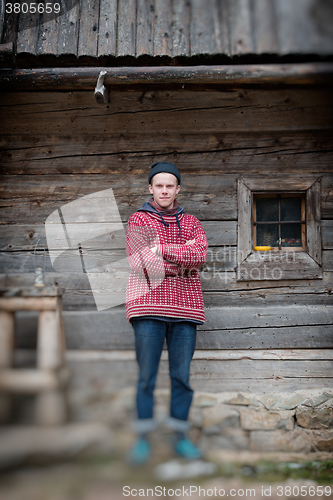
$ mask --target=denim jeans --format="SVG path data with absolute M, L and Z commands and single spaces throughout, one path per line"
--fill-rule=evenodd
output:
M 185 320 L 178 322 L 167 322 L 154 319 L 147 319 L 133 318 L 132 322 L 135 334 L 135 341 L 136 355 L 139 366 L 139 377 L 137 389 L 136 403 L 138 420 L 134 423 L 134 427 L 137 432 L 145 432 L 153 429 L 156 425 L 153 415 L 153 393 L 160 359 L 165 337 L 169 355 L 169 366 L 171 381 L 171 396 L 170 415 L 165 424 L 176 430 L 186 431 L 189 426 L 187 419 L 193 395 L 193 391 L 189 385 L 190 365 L 196 345 L 196 324 Z

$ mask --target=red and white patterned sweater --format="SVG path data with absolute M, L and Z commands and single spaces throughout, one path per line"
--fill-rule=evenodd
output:
M 183 213 L 178 214 L 180 229 L 180 238 L 178 224 L 175 216 L 163 215 L 163 219 L 169 226 L 164 225 L 159 214 L 153 212 L 139 211 L 131 215 L 128 221 L 126 234 L 127 242 L 127 253 L 131 269 L 127 287 L 125 307 L 128 322 L 132 317 L 145 316 L 158 316 L 205 321 L 204 305 L 200 277 L 198 269 L 206 261 L 208 245 L 206 235 L 199 220 L 195 216 Z M 157 254 L 149 249 L 157 244 Z M 195 240 L 193 244 L 185 245 L 186 241 Z

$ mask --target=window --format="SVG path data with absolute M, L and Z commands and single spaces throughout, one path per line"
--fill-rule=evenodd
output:
M 263 194 L 259 194 L 255 193 L 253 197 L 253 232 L 254 246 L 269 246 L 273 250 L 279 250 L 288 248 L 299 249 L 306 249 L 306 243 L 305 199 L 305 195 L 295 193 Z
M 300 177 L 285 175 L 284 176 L 248 177 L 239 179 L 238 186 L 238 220 L 237 281 L 260 280 L 313 279 L 322 278 L 320 198 L 320 178 L 310 176 Z M 254 248 L 268 246 L 269 250 L 261 251 Z

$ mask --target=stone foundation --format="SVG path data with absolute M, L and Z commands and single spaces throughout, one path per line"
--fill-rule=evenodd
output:
M 193 428 L 199 436 L 200 445 L 207 449 L 218 449 L 284 452 L 296 452 L 333 451 L 333 389 L 298 391 L 291 393 L 255 394 L 245 393 L 195 393 L 189 418 Z M 135 389 L 129 388 L 120 392 L 110 400 L 89 402 L 94 408 L 95 418 L 113 427 L 128 425 L 134 416 Z M 168 390 L 155 390 L 155 416 L 161 423 L 168 414 L 170 394 Z M 85 416 L 92 415 L 92 406 Z M 84 417 L 81 406 L 81 417 Z M 84 406 L 84 401 L 79 404 Z

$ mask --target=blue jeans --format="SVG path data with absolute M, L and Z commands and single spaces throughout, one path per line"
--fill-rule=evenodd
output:
M 138 420 L 133 427 L 139 432 L 151 430 L 155 427 L 156 423 L 153 418 L 153 393 L 160 359 L 165 337 L 169 355 L 169 366 L 171 381 L 171 397 L 170 416 L 165 423 L 176 430 L 185 431 L 189 426 L 187 419 L 193 395 L 193 391 L 189 385 L 190 365 L 196 345 L 196 324 L 188 321 L 172 322 L 167 322 L 154 319 L 147 319 L 133 318 L 132 323 L 135 334 L 135 341 L 136 355 L 139 366 L 139 376 L 136 401 Z

